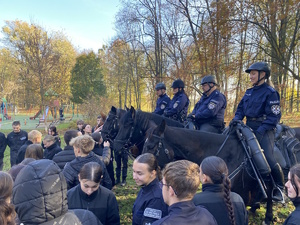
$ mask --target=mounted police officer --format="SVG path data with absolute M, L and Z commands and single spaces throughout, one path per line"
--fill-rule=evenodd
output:
M 200 100 L 196 104 L 192 113 L 188 115 L 189 125 L 189 129 L 193 129 L 195 124 L 196 129 L 203 131 L 217 133 L 221 133 L 224 128 L 224 115 L 227 104 L 226 98 L 217 88 L 218 85 L 216 81 L 215 76 L 211 75 L 206 75 L 208 76 L 203 77 L 201 81 L 201 86 L 203 91 L 203 95 Z
M 246 90 L 246 92 L 238 106 L 235 116 L 231 123 L 232 125 L 237 120 L 243 120 L 244 117 L 248 118 L 246 124 L 253 130 L 270 166 L 272 176 L 277 186 L 278 187 L 274 187 L 273 198 L 275 200 L 280 200 L 283 198 L 281 190 L 284 186 L 284 178 L 282 170 L 280 166 L 276 161 L 273 154 L 274 144 L 275 128 L 281 117 L 280 104 L 280 97 L 278 92 L 274 89 L 271 81 L 269 80 L 270 76 L 270 70 L 268 64 L 265 62 L 256 62 L 249 67 L 245 72 L 250 74 L 250 80 L 253 85 L 253 87 Z
M 166 117 L 168 117 L 178 121 L 183 122 L 186 118 L 189 104 L 189 100 L 184 90 L 185 84 L 184 86 L 184 82 L 180 79 L 176 79 L 173 83 L 171 87 L 173 88 L 173 93 L 174 95 L 171 101 L 166 109 L 165 108 L 164 115 Z
M 161 115 L 163 115 L 165 109 L 168 105 L 171 100 L 167 94 L 166 93 L 166 87 L 164 83 L 159 83 L 155 86 L 156 92 L 158 97 L 155 110 L 153 113 Z

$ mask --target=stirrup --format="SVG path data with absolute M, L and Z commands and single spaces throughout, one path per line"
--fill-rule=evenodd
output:
M 276 185 L 274 189 L 273 187 L 272 194 L 272 200 L 276 201 L 277 202 L 281 202 L 279 203 L 285 204 L 285 196 L 282 190 L 277 186 Z M 276 195 L 274 195 L 274 191 L 275 192 L 278 191 L 279 191 L 280 196 Z

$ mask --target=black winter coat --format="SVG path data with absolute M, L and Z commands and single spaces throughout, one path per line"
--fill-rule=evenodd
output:
M 62 151 L 62 150 L 58 145 L 56 142 L 54 143 L 50 146 L 44 150 L 44 157 L 45 159 L 49 159 L 52 160 L 55 154 L 56 154 Z
M 4 134 L 0 132 L 0 159 L 3 158 L 4 158 L 4 153 L 7 145 L 7 141 L 5 136 Z
M 68 189 L 70 189 L 78 184 L 79 184 L 78 175 L 83 165 L 89 162 L 95 162 L 99 163 L 102 167 L 103 171 L 102 170 L 103 177 L 101 180 L 101 185 L 109 189 L 112 189 L 112 182 L 110 178 L 105 165 L 94 153 L 95 152 L 91 152 L 85 157 L 77 157 L 73 160 L 65 165 L 64 170 L 63 168 L 63 173 L 66 179 L 68 187 Z
M 26 224 L 53 225 L 79 225 L 83 224 L 88 225 L 89 223 L 83 223 L 79 220 L 86 221 L 93 221 L 96 223 L 90 223 L 100 225 L 100 224 L 93 214 L 81 212 L 76 212 L 68 211 L 67 194 L 67 187 L 64 176 L 58 166 L 51 160 L 42 159 L 34 161 L 28 164 L 24 170 L 21 170 L 15 181 L 13 189 L 13 202 L 20 222 Z M 90 216 L 90 219 L 86 218 Z
M 68 200 L 68 204 L 70 209 L 86 209 L 94 213 L 97 217 L 102 223 L 104 225 L 120 225 L 120 221 L 118 205 L 116 198 L 112 191 L 105 188 L 100 185 L 97 191 L 94 192 L 90 195 L 88 195 L 81 190 L 80 183 L 78 185 L 69 190 L 67 194 Z
M 215 218 L 218 224 L 227 225 L 231 225 L 229 218 L 226 204 L 224 200 L 222 189 L 222 185 L 212 184 L 202 184 L 202 192 L 195 195 L 193 199 L 194 204 L 197 205 L 204 206 Z M 236 193 L 232 192 L 230 194 L 230 198 L 234 208 L 234 212 L 236 224 L 241 225 L 248 225 L 248 215 L 242 197 Z
M 54 155 L 54 156 L 52 160 L 57 163 L 60 168 L 61 169 L 63 170 L 66 163 L 70 162 L 75 159 L 75 156 L 73 147 L 68 145 L 69 146 L 65 146 L 64 150 Z
M 204 208 L 200 206 L 195 206 L 193 202 L 191 201 L 184 201 L 182 202 L 178 202 L 171 205 L 168 209 L 168 215 L 159 220 L 155 221 L 152 225 L 218 225 L 213 216 Z
M 19 149 L 20 149 L 23 144 L 25 144 L 28 139 L 28 135 L 26 131 L 22 130 L 21 129 L 19 133 L 12 132 L 7 135 L 7 144 L 10 148 L 11 152 L 15 152 L 17 153 Z
M 27 147 L 31 144 L 33 144 L 33 142 L 29 140 L 27 140 L 24 145 L 22 145 L 18 152 L 16 163 L 18 164 L 22 162 L 24 160 Z

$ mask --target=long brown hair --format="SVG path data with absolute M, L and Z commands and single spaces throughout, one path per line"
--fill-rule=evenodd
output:
M 0 171 L 0 224 L 3 225 L 15 225 L 15 219 L 16 213 L 13 205 L 7 202 L 7 199 L 11 198 L 12 194 L 13 183 L 13 179 L 12 178 L 8 173 Z

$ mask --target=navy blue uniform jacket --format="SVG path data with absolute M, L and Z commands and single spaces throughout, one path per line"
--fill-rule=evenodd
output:
M 195 115 L 195 120 L 201 124 L 201 123 L 208 122 L 208 120 L 214 119 L 219 121 L 224 122 L 224 115 L 227 104 L 227 102 L 225 96 L 217 90 L 214 90 L 209 96 L 203 95 L 199 101 L 196 104 L 193 111 L 192 112 L 193 115 Z
M 242 120 L 245 116 L 249 118 L 257 118 L 265 116 L 266 118 L 257 129 L 256 133 L 257 132 L 262 135 L 264 135 L 266 131 L 270 130 L 276 127 L 277 123 L 279 122 L 281 117 L 280 104 L 280 98 L 278 93 L 275 89 L 268 85 L 268 84 L 264 83 L 263 85 L 255 86 L 247 90 L 241 101 L 238 106 L 234 119 L 237 120 Z
M 141 189 L 139 192 L 135 202 L 133 206 L 133 211 L 132 209 L 133 217 L 132 224 L 135 225 L 141 225 L 150 224 L 155 221 L 159 219 L 160 219 L 168 214 L 168 207 L 164 202 L 162 194 L 162 190 L 159 186 L 159 182 L 157 178 L 149 184 Z
M 187 96 L 184 92 L 177 92 L 173 97 L 168 106 L 165 110 L 164 113 L 164 115 L 168 117 L 177 116 L 183 111 L 183 113 L 186 116 L 188 109 L 189 104 L 189 100 Z
M 159 96 L 159 98 L 157 100 L 156 107 L 154 113 L 159 115 L 163 115 L 164 111 L 167 107 L 169 104 L 171 100 L 167 94 L 163 94 L 165 95 Z

